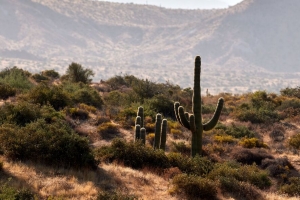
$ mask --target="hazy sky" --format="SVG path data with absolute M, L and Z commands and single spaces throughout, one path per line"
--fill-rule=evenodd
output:
M 227 8 L 228 6 L 232 6 L 242 1 L 243 0 L 99 0 L 102 1 L 107 1 L 114 2 L 127 3 L 144 4 L 155 5 L 164 7 L 169 8 L 177 8 L 192 9 L 196 9 L 200 8 L 201 9 L 222 8 Z

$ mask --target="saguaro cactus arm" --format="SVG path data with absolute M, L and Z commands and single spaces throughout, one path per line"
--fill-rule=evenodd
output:
M 224 99 L 222 98 L 221 97 L 218 101 L 218 104 L 215 111 L 213 116 L 210 121 L 204 124 L 203 126 L 203 130 L 208 131 L 214 128 L 216 125 L 219 119 L 224 103 Z

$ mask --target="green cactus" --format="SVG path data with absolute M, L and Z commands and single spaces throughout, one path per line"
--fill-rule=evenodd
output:
M 146 130 L 143 126 L 144 122 L 144 116 L 143 107 L 138 107 L 137 118 L 136 116 L 135 127 L 135 135 L 134 139 L 135 141 L 140 140 L 142 140 L 143 144 L 145 144 L 146 138 Z
M 162 116 L 161 114 L 157 114 L 156 116 L 155 129 L 154 148 L 155 149 L 160 149 L 165 150 L 166 139 L 167 121 L 166 119 L 162 120 Z
M 141 119 L 140 123 L 139 123 L 141 127 L 144 127 L 144 112 L 143 107 L 139 106 L 141 107 L 138 107 L 137 116 L 139 116 Z
M 198 153 L 201 157 L 202 151 L 202 135 L 203 131 L 208 131 L 214 128 L 217 123 L 221 113 L 222 107 L 223 109 L 224 99 L 220 98 L 214 114 L 211 120 L 203 125 L 202 121 L 202 117 L 201 94 L 200 82 L 201 64 L 201 59 L 199 55 L 195 59 L 194 85 L 193 94 L 193 103 L 192 107 L 193 113 L 191 114 L 184 112 L 184 108 L 180 104 L 179 102 L 175 102 L 174 107 L 176 117 L 180 124 L 192 132 L 192 150 L 191 155 L 194 157 Z

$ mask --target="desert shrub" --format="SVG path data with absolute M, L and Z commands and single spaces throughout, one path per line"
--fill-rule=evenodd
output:
M 172 181 L 173 186 L 172 191 L 172 192 L 180 194 L 184 194 L 188 199 L 215 199 L 217 194 L 217 184 L 211 180 L 206 178 L 199 177 L 199 176 L 183 174 L 179 174 L 174 177 Z
M 185 155 L 190 155 L 191 149 L 191 147 L 186 145 L 184 142 L 180 142 L 176 143 L 177 142 L 172 142 L 172 151 L 174 152 L 181 153 Z
M 252 123 L 262 123 L 275 122 L 279 120 L 279 116 L 278 113 L 273 110 L 269 110 L 261 108 L 262 109 L 257 109 L 251 108 L 247 109 L 239 107 L 233 112 L 237 119 L 241 121 L 245 121 L 245 122 L 249 121 Z
M 28 78 L 30 75 L 30 73 L 24 70 L 20 69 L 16 67 L 12 67 L 14 68 L 7 68 L 1 71 L 0 74 L 0 83 L 4 83 L 12 87 L 22 91 L 24 90 L 28 90 L 33 87 L 33 85 L 28 79 Z
M 80 103 L 78 106 L 79 108 L 84 110 L 88 112 L 95 113 L 96 113 L 97 110 L 98 109 L 93 106 L 87 105 L 83 103 Z
M 50 78 L 56 79 L 60 77 L 59 73 L 54 70 L 44 70 L 43 72 L 42 70 L 42 75 Z
M 225 145 L 214 143 L 209 143 L 204 146 L 203 147 L 203 148 L 207 154 L 211 154 L 215 153 L 219 155 L 223 154 L 226 150 L 227 149 L 223 146 Z
M 298 149 L 300 149 L 300 133 L 297 134 L 291 137 L 288 141 L 288 145 L 293 148 Z
M 184 136 L 182 131 L 178 129 L 175 129 L 171 128 L 170 131 L 171 135 L 176 139 L 183 138 Z
M 268 148 L 268 146 L 264 143 L 258 139 L 256 138 L 242 138 L 240 142 L 239 141 L 239 145 L 240 145 L 245 148 L 256 148 L 254 147 L 261 148 Z
M 216 128 L 219 129 L 223 129 L 227 135 L 230 135 L 234 137 L 235 138 L 239 138 L 246 137 L 251 138 L 255 136 L 255 132 L 251 131 L 248 127 L 240 125 L 237 125 L 233 123 L 232 122 L 231 126 L 218 125 Z
M 62 86 L 63 91 L 67 93 L 69 98 L 72 100 L 73 104 L 76 104 L 83 103 L 90 106 L 93 106 L 100 109 L 103 104 L 103 102 L 100 96 L 96 90 L 88 85 L 84 84 L 80 82 L 79 83 L 75 83 L 65 82 Z
M 102 191 L 101 193 L 100 191 L 97 197 L 97 200 L 137 200 L 137 197 L 133 195 L 128 194 L 124 194 L 120 192 L 116 191 L 110 191 L 112 192 L 106 191 Z
M 291 177 L 290 179 L 289 177 L 289 182 L 288 184 L 284 184 L 284 185 L 280 187 L 280 192 L 286 194 L 290 196 L 300 196 L 300 178 L 298 177 Z
M 300 87 L 298 86 L 299 87 L 292 88 L 288 87 L 284 89 L 283 89 L 280 91 L 281 95 L 285 96 L 292 97 L 300 98 Z
M 16 89 L 14 88 L 9 85 L 2 83 L 0 83 L 0 98 L 5 100 L 8 99 L 8 98 L 16 95 Z
M 179 153 L 169 153 L 168 156 L 167 154 L 170 165 L 173 167 L 178 167 L 182 172 L 199 176 L 205 176 L 213 169 L 214 163 L 211 162 L 207 157 L 203 157 L 197 156 L 193 157 L 185 156 Z
M 120 92 L 115 90 L 110 92 L 106 95 L 105 94 L 104 100 L 106 105 L 113 106 L 120 106 L 124 105 L 124 94 L 123 94 Z
M 161 113 L 163 116 L 175 118 L 175 115 L 173 111 L 174 110 L 174 106 L 172 100 L 171 102 L 170 98 L 165 95 L 161 94 L 158 94 L 153 97 L 144 103 L 149 105 L 149 109 L 152 110 L 157 113 Z
M 263 149 L 256 149 L 258 148 L 250 149 L 245 149 L 237 148 L 233 150 L 232 154 L 232 158 L 238 162 L 245 164 L 250 164 L 250 165 L 254 163 L 258 165 L 260 165 L 264 159 L 273 159 L 273 156 L 269 154 Z
M 0 185 L 0 199 L 11 200 L 34 200 L 35 198 L 34 194 L 29 190 L 27 189 L 17 189 L 8 185 L 9 182 L 3 183 L 5 184 Z
M 170 167 L 167 157 L 163 151 L 159 150 L 154 150 L 153 148 L 145 146 L 140 142 L 132 142 L 128 143 L 123 140 L 119 139 L 113 139 L 111 146 L 109 146 L 98 148 L 95 152 L 96 159 L 107 162 L 112 162 L 114 161 L 122 163 L 126 166 L 136 169 L 140 169 L 144 167 L 152 168 L 163 169 Z
M 43 81 L 48 81 L 49 79 L 49 78 L 41 74 L 37 74 L 39 73 L 35 74 L 31 76 L 33 80 L 34 79 L 37 83 L 39 83 Z
M 220 183 L 220 187 L 223 192 L 227 192 L 232 194 L 240 199 L 251 200 L 259 200 L 264 199 L 263 197 L 257 188 L 251 184 L 247 182 L 238 181 L 237 179 L 229 177 L 220 177 L 219 181 Z
M 52 105 L 56 110 L 64 109 L 63 108 L 70 104 L 71 99 L 70 99 L 68 94 L 64 91 L 63 91 L 61 87 L 55 86 L 49 86 L 45 84 L 42 84 L 37 86 L 28 92 L 28 100 L 31 101 L 36 104 L 44 105 L 48 104 Z
M 107 81 L 106 79 L 106 83 L 114 90 L 116 90 L 125 85 L 126 86 L 128 87 L 129 85 L 125 79 L 124 78 L 124 77 L 117 75 L 113 77 L 108 79 Z
M 262 170 L 258 168 L 256 164 L 250 165 L 240 165 L 239 163 L 233 162 L 226 162 L 224 163 L 217 163 L 214 168 L 208 175 L 209 178 L 213 180 L 218 180 L 222 177 L 233 178 L 239 181 L 247 182 L 252 184 L 256 186 L 261 189 L 266 188 L 268 188 L 271 184 L 267 171 Z
M 67 69 L 65 76 L 68 81 L 76 83 L 81 82 L 85 84 L 87 84 L 91 82 L 92 81 L 91 77 L 94 76 L 94 72 L 90 69 L 86 68 L 86 69 L 82 67 L 83 66 L 77 63 L 72 62 Z
M 214 135 L 213 138 L 215 142 L 220 143 L 234 143 L 237 141 L 232 137 L 234 136 L 228 135 L 224 134 L 226 135 Z
M 0 128 L 0 141 L 3 147 L 4 155 L 11 159 L 26 160 L 30 160 L 43 163 L 54 166 L 78 168 L 84 167 L 91 168 L 96 168 L 96 163 L 94 159 L 88 142 L 86 138 L 83 138 L 76 134 L 64 121 L 60 120 L 51 123 L 47 123 L 44 119 L 39 119 L 36 121 L 28 124 L 24 127 L 18 128 L 11 125 L 3 125 Z
M 97 116 L 96 119 L 95 125 L 99 125 L 103 123 L 110 122 L 110 118 L 106 116 Z
M 0 123 L 8 123 L 15 124 L 19 126 L 24 126 L 28 123 L 34 121 L 40 117 L 41 117 L 40 108 L 42 108 L 38 105 L 26 102 L 27 101 L 21 101 L 16 104 L 5 104 L 4 106 L 0 107 L 0 112 L 2 113 L 0 117 Z
M 152 147 L 154 145 L 155 133 L 149 133 L 148 135 L 147 133 L 146 139 Z
M 286 157 L 281 157 L 283 158 L 269 159 L 268 158 L 263 160 L 261 166 L 264 169 L 268 170 L 271 176 L 275 177 L 286 178 L 290 171 L 290 170 L 294 168 L 291 163 L 290 163 Z
M 114 138 L 119 134 L 119 130 L 118 126 L 110 122 L 106 122 L 101 124 L 97 127 L 98 134 L 99 133 L 103 139 L 110 139 Z
M 65 111 L 67 115 L 74 119 L 76 119 L 85 120 L 89 118 L 89 113 L 85 110 L 78 108 L 66 108 Z
M 279 116 L 275 109 L 277 105 L 277 103 L 272 96 L 273 95 L 269 95 L 264 91 L 258 91 L 250 95 L 250 103 L 244 103 L 240 105 L 234 110 L 233 115 L 235 117 L 239 120 L 242 121 L 249 121 L 253 123 L 267 123 L 274 122 L 279 120 Z

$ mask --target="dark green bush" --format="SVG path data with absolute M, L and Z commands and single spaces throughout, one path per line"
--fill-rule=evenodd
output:
M 222 177 L 233 178 L 239 181 L 247 182 L 252 184 L 256 186 L 261 189 L 270 187 L 271 183 L 271 182 L 266 171 L 260 169 L 255 165 L 240 165 L 239 163 L 231 162 L 226 162 L 224 163 L 217 163 L 214 168 L 208 175 L 208 177 L 214 180 L 218 180 Z
M 186 199 L 215 199 L 217 194 L 217 184 L 213 181 L 209 179 L 200 177 L 199 176 L 183 174 L 179 174 L 174 177 L 172 181 L 173 187 L 172 192 L 176 193 L 183 194 L 188 198 Z
M 12 87 L 9 85 L 2 83 L 0 83 L 0 99 L 6 100 L 7 99 L 12 96 L 15 96 L 16 94 L 16 89 Z
M 220 129 L 224 130 L 226 134 L 230 135 L 236 138 L 241 138 L 246 137 L 251 138 L 255 136 L 255 132 L 250 130 L 249 129 L 248 127 L 240 125 L 237 125 L 233 123 L 232 122 L 231 126 L 227 126 L 220 124 L 217 125 L 216 129 Z
M 22 69 L 16 68 L 18 67 L 15 67 L 11 68 L 7 68 L 1 71 L 0 74 L 0 83 L 4 83 L 14 88 L 21 90 L 28 90 L 33 87 L 33 84 L 29 81 L 28 77 L 30 76 L 30 73 Z
M 82 168 L 80 167 L 92 168 L 96 168 L 96 163 L 91 152 L 87 139 L 79 136 L 62 120 L 57 120 L 51 123 L 47 123 L 44 119 L 39 119 L 36 121 L 28 124 L 24 127 L 18 128 L 11 125 L 3 125 L 0 129 L 0 142 L 2 145 L 5 156 L 12 159 L 23 160 L 30 160 L 47 164 L 49 165 L 70 168 Z
M 119 139 L 114 139 L 111 146 L 102 147 L 96 150 L 95 155 L 97 159 L 103 161 L 108 162 L 112 162 L 114 161 L 122 163 L 126 166 L 136 169 L 140 169 L 144 167 L 152 168 L 163 169 L 170 167 L 167 157 L 163 151 L 159 150 L 155 150 L 152 148 L 144 146 L 141 142 L 133 142 L 127 143 L 123 140 Z
M 100 109 L 103 104 L 103 102 L 98 92 L 93 88 L 88 85 L 81 83 L 75 83 L 65 82 L 62 86 L 63 91 L 67 93 L 68 96 L 74 104 L 84 103 L 90 106 L 93 106 Z
M 33 76 L 32 74 L 32 79 L 33 79 L 38 83 L 42 82 L 43 81 L 48 81 L 49 79 L 49 78 L 41 74 L 34 74 Z
M 177 142 L 172 142 L 172 147 L 173 145 L 172 151 L 174 152 L 181 153 L 188 156 L 191 154 L 191 147 L 186 145 L 184 142 L 180 142 L 176 143 Z M 175 130 L 177 129 L 173 129 L 171 130 Z
M 8 103 L 1 107 L 0 108 L 1 115 L 0 116 L 0 124 L 7 123 L 15 124 L 19 126 L 24 126 L 28 123 L 32 122 L 41 117 L 41 113 L 40 111 L 41 107 L 38 105 L 26 102 L 27 101 L 22 101 L 15 104 L 8 104 Z
M 89 113 L 85 110 L 78 108 L 66 108 L 65 110 L 67 115 L 74 119 L 76 119 L 85 120 L 89 118 Z
M 10 186 L 6 183 L 2 185 L 0 185 L 0 199 L 7 200 L 34 200 L 35 198 L 34 194 L 29 190 L 27 189 L 23 189 L 19 190 L 14 188 Z
M 67 80 L 74 83 L 83 82 L 81 83 L 87 84 L 91 82 L 92 81 L 91 77 L 94 76 L 94 72 L 90 69 L 86 68 L 88 69 L 83 68 L 80 64 L 72 62 L 69 66 L 67 70 L 65 75 L 66 75 Z
M 258 165 L 260 165 L 264 159 L 273 159 L 273 156 L 269 154 L 263 149 L 253 148 L 255 149 L 247 149 L 235 148 L 232 153 L 232 158 L 238 162 L 245 164 L 249 164 L 250 165 L 254 163 Z
M 280 189 L 280 192 L 286 194 L 290 196 L 298 196 L 299 198 L 300 194 L 300 178 L 298 177 L 291 177 L 288 184 L 284 184 Z
M 280 91 L 281 95 L 291 97 L 295 97 L 300 98 L 300 87 L 298 86 L 299 87 L 292 88 L 288 87 L 284 89 L 283 89 Z
M 168 155 L 168 159 L 171 166 L 174 167 L 178 167 L 182 172 L 199 176 L 205 176 L 212 170 L 214 165 L 207 157 L 203 157 L 197 156 L 193 157 L 181 155 L 180 153 L 169 153 Z
M 56 86 L 50 86 L 43 84 L 37 86 L 31 90 L 29 91 L 28 96 L 29 101 L 31 101 L 36 104 L 44 105 L 49 104 L 53 106 L 56 110 L 58 110 L 62 109 L 68 105 L 69 105 L 71 100 L 68 94 L 61 89 L 63 88 Z
M 56 79 L 60 77 L 59 73 L 54 70 L 44 70 L 46 71 L 42 71 L 42 75 L 43 75 L 50 78 Z
M 102 138 L 107 140 L 115 138 L 119 134 L 119 130 L 118 126 L 110 122 L 106 122 L 101 124 L 97 127 L 97 130 L 99 133 L 101 137 Z
M 246 182 L 238 181 L 237 179 L 229 177 L 220 177 L 219 181 L 220 183 L 220 187 L 223 193 L 224 192 L 231 193 L 232 195 L 237 197 L 237 199 L 250 200 L 260 200 L 264 199 L 260 192 L 256 187 L 251 184 Z
M 283 158 L 270 159 L 266 159 L 262 161 L 261 167 L 264 169 L 268 170 L 271 176 L 276 177 L 288 177 L 285 175 L 288 175 L 290 171 L 290 170 L 294 168 L 287 158 L 285 157 L 281 157 Z

